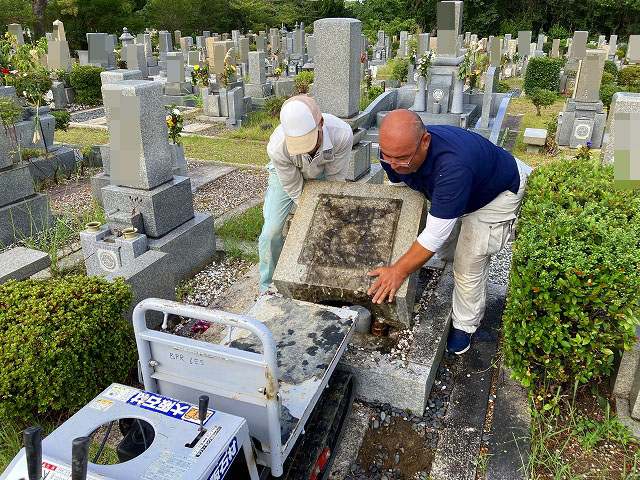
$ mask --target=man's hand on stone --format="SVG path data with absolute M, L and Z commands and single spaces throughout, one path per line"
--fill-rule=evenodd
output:
M 396 292 L 400 287 L 406 278 L 406 276 L 395 266 L 382 266 L 368 273 L 369 276 L 377 276 L 378 278 L 368 291 L 366 295 L 371 295 L 376 292 L 372 300 L 373 303 L 381 304 L 388 295 L 388 301 L 391 303 Z

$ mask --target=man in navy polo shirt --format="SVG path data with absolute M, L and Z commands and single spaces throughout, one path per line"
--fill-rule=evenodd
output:
M 378 277 L 368 292 L 374 303 L 382 303 L 386 297 L 391 302 L 396 291 L 410 274 L 422 266 L 436 253 L 443 260 L 453 260 L 454 278 L 452 325 L 447 344 L 449 352 L 461 354 L 469 349 L 472 335 L 478 327 L 485 311 L 487 284 L 490 256 L 503 248 L 507 241 L 523 200 L 527 178 L 532 169 L 509 153 L 478 134 L 454 126 L 434 125 L 426 128 L 417 114 L 408 110 L 399 109 L 386 114 L 379 132 L 381 163 L 392 184 L 407 186 L 424 194 L 431 202 L 425 229 L 405 254 L 393 265 L 374 269 L 369 275 Z

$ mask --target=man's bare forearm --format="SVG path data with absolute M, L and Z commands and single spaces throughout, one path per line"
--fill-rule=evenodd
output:
M 418 241 L 414 241 L 414 242 L 408 251 L 396 262 L 395 267 L 406 277 L 426 263 L 434 254 L 434 253 L 422 246 Z

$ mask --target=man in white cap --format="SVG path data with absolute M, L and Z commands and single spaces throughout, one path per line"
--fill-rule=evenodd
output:
M 330 181 L 345 181 L 351 151 L 353 144 L 353 133 L 351 127 L 345 122 L 333 115 L 321 112 L 316 102 L 310 97 L 300 95 L 291 98 L 284 102 L 280 115 L 281 124 L 273 132 L 267 147 L 267 152 L 271 160 L 267 167 L 269 174 L 269 184 L 263 208 L 264 224 L 259 240 L 260 274 L 260 290 L 264 292 L 272 282 L 272 277 L 284 243 L 283 228 L 287 217 L 293 205 L 298 203 L 301 197 L 305 179 L 322 179 Z

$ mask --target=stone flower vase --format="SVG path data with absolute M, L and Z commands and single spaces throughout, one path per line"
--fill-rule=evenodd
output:
M 426 78 L 423 76 L 419 76 L 418 80 L 417 89 L 415 96 L 414 104 L 412 108 L 413 111 L 422 112 L 426 110 Z
M 439 114 L 441 111 L 441 104 L 440 104 L 436 101 L 433 105 L 433 113 L 435 114 Z
M 187 176 L 187 167 L 185 157 L 183 144 L 177 144 L 170 141 L 169 140 L 169 144 L 171 155 L 173 171 L 174 175 L 181 176 Z

